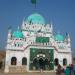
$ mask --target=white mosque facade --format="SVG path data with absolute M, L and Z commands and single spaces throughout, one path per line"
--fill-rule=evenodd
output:
M 23 72 L 36 71 L 40 71 L 41 66 L 44 71 L 48 71 L 55 70 L 56 67 L 59 63 L 62 66 L 68 65 L 72 63 L 71 45 L 70 41 L 71 42 L 69 34 L 68 33 L 65 37 L 59 33 L 55 34 L 54 35 L 53 29 L 53 25 L 51 24 L 46 24 L 44 18 L 39 14 L 35 13 L 31 15 L 25 20 L 23 20 L 23 22 L 21 26 L 21 28 L 19 28 L 15 31 L 11 31 L 13 30 L 9 29 L 8 33 L 6 49 L 6 54 L 5 67 L 5 71 L 6 73 L 11 72 Z

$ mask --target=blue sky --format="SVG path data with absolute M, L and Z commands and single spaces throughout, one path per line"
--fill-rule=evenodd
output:
M 75 31 L 74 33 L 75 29 L 75 0 L 37 0 L 36 10 L 34 7 L 35 6 L 31 4 L 30 0 L 0 0 L 0 44 L 1 50 L 2 48 L 3 50 L 6 45 L 7 36 L 8 28 L 10 25 L 12 28 L 12 30 L 16 30 L 19 25 L 20 27 L 25 16 L 26 19 L 30 14 L 37 12 L 38 13 L 39 13 L 45 18 L 46 22 L 47 23 L 48 23 L 52 22 L 53 24 L 54 30 L 55 32 L 59 32 L 63 34 L 65 37 L 65 33 L 68 32 L 70 34 L 71 38 L 72 42 L 71 40 L 72 46 L 73 51 L 74 53 L 75 45 Z

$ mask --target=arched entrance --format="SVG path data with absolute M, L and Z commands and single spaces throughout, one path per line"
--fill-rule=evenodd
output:
M 28 58 L 24 57 L 22 59 L 22 65 L 27 65 L 27 59 Z
M 34 65 L 33 69 L 38 70 L 43 69 L 44 70 L 48 70 L 49 68 L 49 62 L 50 62 L 47 58 L 41 57 L 37 58 L 36 57 L 33 61 L 33 67 Z
M 40 58 L 39 61 L 39 67 L 40 69 L 44 69 L 44 62 L 45 62 L 43 58 Z
M 33 61 L 33 69 L 38 70 L 39 66 L 38 59 L 36 57 Z
M 11 65 L 16 65 L 17 63 L 17 58 L 16 57 L 12 57 L 11 60 Z
M 65 57 L 63 60 L 63 65 L 67 65 L 67 59 Z
M 58 58 L 55 58 L 54 62 L 56 67 L 57 65 L 58 67 L 59 62 Z
M 30 59 L 29 66 L 29 70 L 40 70 L 41 68 L 46 71 L 47 69 L 47 71 L 55 69 L 54 68 L 54 50 L 52 49 L 40 49 L 34 48 L 30 48 Z

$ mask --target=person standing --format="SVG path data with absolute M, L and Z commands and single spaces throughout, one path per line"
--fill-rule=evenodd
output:
M 57 67 L 56 71 L 56 75 L 61 75 L 61 68 L 62 70 L 60 63 Z
M 65 68 L 67 69 L 64 70 L 65 75 L 70 75 L 70 70 L 69 66 Z

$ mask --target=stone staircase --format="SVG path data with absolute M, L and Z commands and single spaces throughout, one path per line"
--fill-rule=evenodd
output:
M 22 73 L 26 72 L 26 66 L 10 66 L 9 69 L 9 73 Z
M 44 72 L 36 71 L 31 71 L 27 72 L 26 67 L 27 66 L 10 66 L 9 69 L 9 73 L 7 74 L 2 72 L 2 74 L 0 74 L 1 75 L 13 75 L 14 72 L 14 75 L 56 75 L 54 71 L 42 71 Z M 1 73 L 1 72 L 0 71 L 0 73 Z
M 15 74 L 11 73 L 6 73 L 0 72 L 0 75 L 56 75 L 56 73 L 54 72 L 42 72 L 44 73 L 36 72 L 31 72 L 19 73 L 13 73 Z

